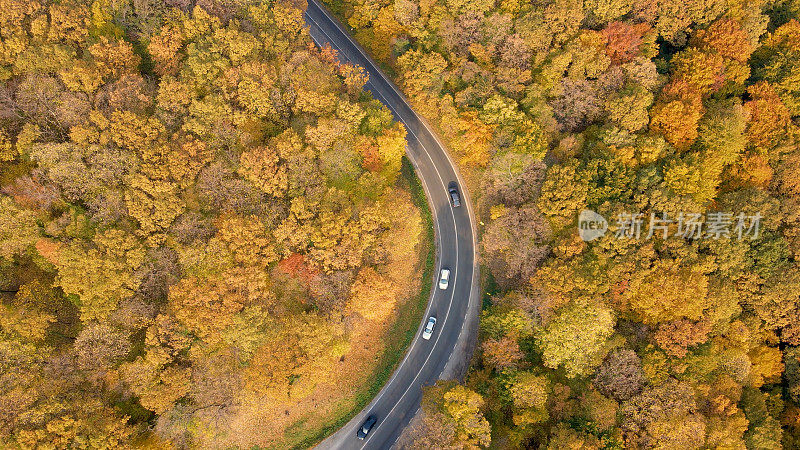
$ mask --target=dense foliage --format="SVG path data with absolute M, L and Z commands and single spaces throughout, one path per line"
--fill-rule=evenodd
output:
M 335 61 L 333 53 L 316 50 L 302 26 L 303 4 L 279 1 L 196 2 L 1 0 L 0 9 L 0 381 L 0 448 L 113 448 L 133 445 L 215 447 L 281 444 L 285 427 L 306 421 L 311 412 L 330 421 L 346 410 L 381 351 L 381 340 L 397 303 L 410 295 L 422 228 L 421 216 L 397 182 L 405 145 L 405 130 L 392 120 L 387 109 L 361 92 L 366 79 L 361 70 Z
M 481 321 L 481 342 L 465 387 L 446 382 L 430 389 L 407 445 L 416 448 L 457 448 L 489 445 L 498 448 L 797 448 L 800 443 L 798 356 L 800 341 L 800 255 L 798 136 L 800 52 L 800 5 L 795 1 L 691 1 L 547 0 L 541 1 L 331 0 L 330 5 L 355 31 L 357 38 L 391 69 L 415 106 L 433 122 L 467 171 L 483 224 L 482 251 L 492 293 Z M 730 212 L 762 215 L 759 237 L 706 239 L 656 234 L 647 240 L 647 221 L 640 239 L 616 239 L 613 233 L 589 243 L 578 238 L 576 223 L 582 209 L 597 211 L 611 221 L 622 213 L 662 214 Z

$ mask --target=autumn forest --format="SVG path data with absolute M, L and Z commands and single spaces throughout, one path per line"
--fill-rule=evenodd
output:
M 433 252 L 429 212 L 405 156 L 406 129 L 363 88 L 369 79 L 361 68 L 338 61 L 335 51 L 313 45 L 303 20 L 303 0 L 0 0 L 0 448 L 308 448 L 361 409 L 403 353 L 403 334 L 421 321 Z M 326 4 L 436 129 L 466 180 L 479 221 L 482 304 L 478 342 L 466 377 L 425 387 L 421 409 L 397 443 L 404 449 L 800 449 L 800 4 L 799 0 L 328 0 Z M 730 234 L 714 238 L 647 231 L 652 218 L 694 213 L 709 218 L 719 211 L 732 212 Z M 577 218 L 588 209 L 613 222 L 629 213 L 643 213 L 642 236 L 609 232 L 591 241 L 580 238 Z M 742 238 L 733 229 L 738 215 L 761 218 L 758 231 Z
M 308 436 L 282 434 L 312 411 L 328 422 L 356 406 L 351 394 L 364 390 L 364 374 L 374 369 L 373 354 L 381 352 L 395 307 L 419 288 L 416 273 L 424 231 L 422 217 L 400 172 L 406 133 L 383 106 L 363 94 L 364 73 L 313 47 L 304 32 L 301 5 L 246 1 L 236 5 L 114 1 L 36 2 L 11 0 L 0 3 L 0 106 L 0 289 L 0 448 L 58 448 L 292 446 Z

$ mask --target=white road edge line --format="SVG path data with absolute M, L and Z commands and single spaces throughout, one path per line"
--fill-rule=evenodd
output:
M 384 77 L 385 81 L 389 86 L 406 105 L 411 112 L 420 122 L 434 139 L 444 154 L 455 174 L 462 192 L 467 199 L 470 198 L 468 189 L 461 176 L 457 167 L 446 148 L 425 118 L 418 115 L 408 102 L 405 97 L 399 90 L 391 79 Z M 473 249 L 473 264 L 471 290 L 475 285 L 478 265 L 477 264 L 478 257 L 477 252 L 478 247 L 477 236 L 477 221 L 470 201 L 465 201 L 470 221 Z M 373 68 L 375 72 L 382 73 L 372 60 L 363 50 L 359 44 L 347 33 L 342 33 L 345 37 L 364 58 L 367 62 Z M 327 9 L 319 4 L 318 0 L 308 0 L 308 3 L 314 3 L 315 5 L 330 22 L 336 25 L 337 21 L 330 16 Z M 460 341 L 464 328 L 462 326 L 462 330 L 459 334 L 458 340 Z M 472 300 L 472 291 L 468 299 L 468 303 Z M 424 151 L 427 153 L 427 149 L 422 145 Z M 318 23 L 311 19 L 318 27 Z M 467 311 L 471 310 L 468 304 Z
M 394 372 L 392 376 L 387 382 L 378 397 L 376 397 L 362 410 L 367 410 L 373 407 L 383 396 L 386 392 L 385 388 L 391 385 L 395 380 L 398 375 L 399 369 L 402 365 L 403 366 L 410 355 L 417 340 L 415 340 Z M 332 38 L 319 26 L 319 24 L 310 17 L 306 17 L 316 25 L 319 29 L 328 39 L 332 44 L 333 42 Z M 424 190 L 428 193 L 428 198 L 432 198 L 429 187 L 423 178 L 418 177 L 423 184 Z M 437 237 L 441 242 L 441 229 L 438 220 L 434 220 L 437 230 Z M 429 300 L 425 313 L 426 319 L 429 315 L 433 302 Z M 421 322 L 415 335 L 418 334 L 423 325 Z M 438 170 L 434 165 L 434 169 L 441 180 L 441 174 L 440 176 Z M 440 260 L 437 268 L 441 271 L 441 260 Z M 407 130 L 415 137 L 419 143 L 419 141 L 411 130 Z M 434 290 L 431 299 L 437 292 Z M 413 157 L 408 159 L 413 161 Z M 387 105 L 390 109 L 395 110 Z M 420 145 L 424 150 L 424 146 Z M 435 288 L 435 282 L 433 287 Z
M 375 428 L 376 430 L 384 420 L 390 416 L 395 409 L 402 401 L 416 381 L 427 364 L 442 334 L 441 331 L 446 325 L 451 310 L 455 292 L 455 283 L 452 288 L 450 294 L 447 311 L 439 332 L 433 344 L 429 349 L 428 354 L 425 360 L 412 381 L 391 409 Z M 444 190 L 448 189 L 442 177 L 431 156 L 418 137 L 410 128 L 406 127 L 408 131 L 420 145 L 429 160 L 441 183 Z M 380 401 L 380 400 L 388 391 L 387 387 L 394 381 L 399 371 L 397 370 L 384 387 L 378 397 L 372 400 L 364 410 L 368 410 Z M 333 40 L 312 17 L 307 16 L 309 20 L 315 24 L 319 29 L 328 39 L 330 44 L 334 44 Z M 454 270 L 454 280 L 457 280 L 459 253 L 458 243 L 456 238 L 456 258 Z M 448 200 L 448 205 L 453 220 L 454 230 L 458 229 L 455 219 L 455 212 L 453 207 Z M 383 99 L 386 100 L 385 105 L 395 113 L 398 117 L 402 117 L 389 103 L 388 99 Z M 375 434 L 368 434 L 364 443 L 359 449 L 362 450 L 367 445 L 369 440 Z M 405 353 L 406 355 L 398 368 L 403 364 L 411 353 L 411 349 Z M 431 301 L 426 309 L 425 317 L 428 316 L 433 302 Z M 376 88 L 376 92 L 379 96 L 380 94 Z
M 384 419 L 388 418 L 414 385 L 418 378 L 430 359 L 442 335 L 442 331 L 446 325 L 451 311 L 455 292 L 455 282 L 453 286 L 450 290 L 450 298 L 448 302 L 448 306 L 445 318 L 435 341 L 429 350 L 428 355 L 419 370 L 406 389 L 388 413 Z M 454 280 L 457 280 L 457 276 L 459 256 L 458 242 L 456 238 L 456 256 L 454 269 Z M 454 229 L 457 230 L 453 206 L 448 202 L 453 220 Z M 446 186 L 439 172 L 433 165 L 438 177 L 442 183 L 442 185 L 446 190 Z M 366 446 L 370 436 L 368 435 L 360 449 L 361 450 Z M 420 141 L 413 132 L 409 130 L 418 142 Z M 433 164 L 433 161 L 426 151 L 426 154 Z
M 467 187 L 463 180 L 457 167 L 445 147 L 438 138 L 437 134 L 433 132 L 426 119 L 418 115 L 414 109 L 410 106 L 401 92 L 395 87 L 393 82 L 389 79 L 384 77 L 389 86 L 408 107 L 411 112 L 420 122 L 434 139 L 441 149 L 451 166 L 455 174 L 462 191 L 468 193 L 465 197 L 469 198 Z M 467 314 L 465 314 L 465 319 L 469 312 L 469 302 L 472 298 L 475 281 L 477 264 L 477 235 L 475 215 L 470 201 L 465 201 L 470 221 L 470 225 L 473 248 L 473 266 L 470 289 L 470 294 L 468 298 Z M 348 33 L 341 33 L 364 58 L 369 65 L 371 65 L 375 72 L 381 73 L 379 69 L 364 52 Z M 313 3 L 332 24 L 336 25 L 336 21 L 331 18 L 325 8 L 318 4 L 317 0 L 308 0 L 310 4 Z M 408 130 L 417 140 L 428 158 L 433 162 L 433 160 L 427 149 L 416 136 L 410 128 Z M 317 22 L 306 13 L 306 17 L 314 23 L 319 29 L 332 43 L 333 39 L 327 34 Z M 389 413 L 388 416 L 402 399 L 419 376 L 419 372 L 412 382 Z M 453 288 L 448 306 L 448 311 L 445 317 L 445 325 L 451 308 L 455 289 Z M 428 357 L 422 367 L 424 367 L 431 355 L 436 343 L 441 335 L 440 331 Z M 457 226 L 455 222 L 455 214 L 452 207 L 448 201 L 453 217 L 454 226 L 457 231 Z M 369 406 L 373 406 L 384 395 L 382 394 L 372 401 Z M 458 245 L 456 240 L 456 272 L 458 264 Z M 437 175 L 444 184 L 440 173 L 434 163 L 433 165 L 434 169 L 437 173 Z M 385 386 L 387 386 L 396 378 L 397 370 L 395 374 Z M 431 300 L 426 311 L 426 317 L 429 313 L 429 310 L 433 302 Z M 410 349 L 401 363 L 402 365 L 411 352 Z M 463 330 L 463 326 L 458 338 L 459 341 Z M 363 449 L 366 445 L 366 439 L 365 444 L 360 448 Z M 391 108 L 387 101 L 387 107 Z M 441 242 L 441 233 L 439 238 Z M 453 279 L 457 279 L 456 275 Z
M 384 77 L 389 86 L 408 107 L 411 112 L 422 124 L 437 143 L 450 163 L 451 168 L 452 167 L 462 191 L 468 191 L 456 165 L 449 154 L 449 153 L 425 118 L 418 115 L 406 100 L 405 96 L 400 92 L 391 79 Z M 474 261 L 477 261 L 477 236 L 476 229 L 472 226 L 477 223 L 472 208 L 471 202 L 465 202 L 469 213 L 472 231 Z M 382 73 L 382 71 L 373 63 L 371 58 L 364 52 L 359 44 L 347 33 L 342 33 L 345 37 L 377 72 Z M 337 21 L 329 15 L 327 9 L 319 4 L 318 0 L 308 0 L 308 3 L 314 3 L 317 7 L 329 21 L 335 25 Z M 315 24 L 320 25 L 315 22 L 312 20 Z M 423 150 L 427 151 L 423 146 Z

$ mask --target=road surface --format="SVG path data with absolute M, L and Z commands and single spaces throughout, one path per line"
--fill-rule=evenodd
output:
M 341 61 L 357 64 L 365 69 L 369 76 L 369 81 L 364 88 L 391 110 L 395 118 L 404 124 L 408 132 L 407 154 L 423 184 L 433 216 L 437 246 L 437 278 L 440 267 L 448 268 L 452 271 L 448 290 L 439 290 L 434 283 L 427 311 L 415 338 L 403 359 L 388 382 L 373 400 L 345 426 L 318 445 L 317 449 L 386 449 L 393 445 L 403 429 L 419 408 L 423 386 L 431 385 L 441 376 L 446 365 L 458 365 L 459 361 L 448 361 L 452 359 L 467 359 L 470 351 L 465 351 L 465 342 L 474 341 L 479 306 L 478 271 L 476 261 L 476 230 L 474 216 L 466 188 L 459 177 L 456 167 L 439 140 L 425 121 L 412 110 L 405 98 L 350 36 L 342 25 L 316 0 L 309 0 L 305 17 L 311 37 L 318 46 L 329 44 L 336 50 Z M 356 431 L 367 416 L 373 414 L 379 419 L 364 442 L 356 438 Z M 457 180 L 462 199 L 462 206 L 454 209 L 448 200 L 447 184 Z M 422 328 L 430 315 L 437 316 L 436 330 L 430 340 L 420 339 Z

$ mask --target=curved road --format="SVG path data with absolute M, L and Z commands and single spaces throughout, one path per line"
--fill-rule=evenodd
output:
M 396 441 L 403 429 L 419 408 L 423 386 L 431 385 L 440 378 L 447 365 L 447 377 L 464 370 L 464 364 L 471 354 L 469 342 L 475 338 L 479 308 L 479 299 L 475 221 L 468 194 L 453 162 L 440 142 L 427 123 L 414 112 L 400 92 L 347 33 L 342 25 L 316 0 L 309 0 L 305 17 L 311 37 L 318 46 L 328 44 L 337 51 L 339 60 L 362 66 L 370 76 L 365 88 L 391 110 L 395 118 L 404 124 L 408 132 L 407 154 L 423 184 L 433 216 L 437 245 L 437 278 L 440 267 L 451 268 L 450 287 L 446 290 L 439 290 L 434 283 L 426 314 L 415 338 L 403 359 L 388 382 L 373 400 L 345 426 L 318 445 L 317 449 L 389 449 Z M 356 439 L 356 431 L 369 414 L 374 414 L 378 420 L 365 441 Z M 457 180 L 462 199 L 462 206 L 454 209 L 448 200 L 447 184 Z M 423 326 L 429 315 L 437 316 L 436 328 L 430 341 L 420 337 Z

